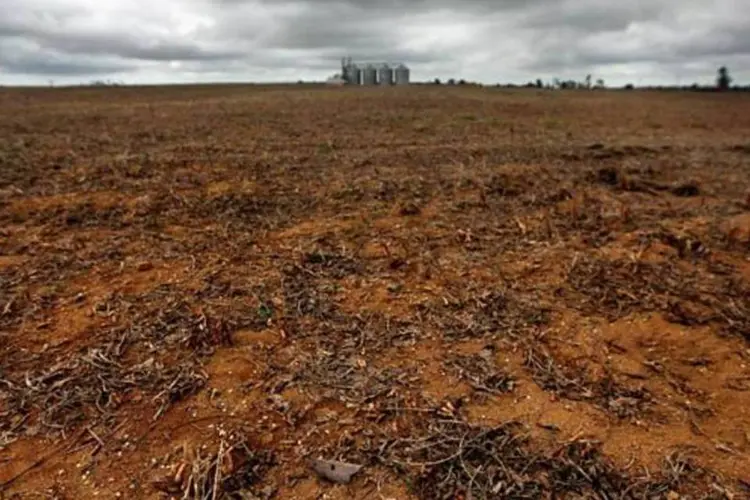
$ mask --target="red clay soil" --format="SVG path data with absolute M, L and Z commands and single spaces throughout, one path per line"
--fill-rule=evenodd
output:
M 474 88 L 341 89 L 210 87 L 14 90 L 0 92 L 0 498 L 750 498 L 750 96 L 741 94 L 510 91 Z M 313 458 L 344 460 L 364 467 L 346 484 L 334 484 L 311 469 Z

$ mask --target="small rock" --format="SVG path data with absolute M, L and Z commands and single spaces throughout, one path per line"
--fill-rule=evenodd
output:
M 310 467 L 322 478 L 341 484 L 348 484 L 351 480 L 353 476 L 361 470 L 364 466 L 331 460 L 315 459 L 310 462 Z

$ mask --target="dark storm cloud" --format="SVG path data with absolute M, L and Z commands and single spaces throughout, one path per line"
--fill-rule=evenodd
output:
M 29 16 L 14 20 L 11 16 L 0 20 L 0 39 L 14 38 L 35 44 L 42 50 L 53 50 L 64 53 L 86 56 L 91 55 L 106 55 L 128 59 L 160 61 L 183 60 L 211 60 L 237 58 L 240 54 L 228 48 L 219 49 L 203 47 L 195 43 L 162 35 L 156 35 L 127 31 L 118 26 L 115 19 L 109 26 L 88 25 L 83 27 L 66 23 L 66 16 L 47 16 L 43 14 Z
M 459 2 L 452 0 L 381 0 L 377 1 L 365 0 L 312 0 L 308 1 L 292 0 L 215 0 L 219 5 L 230 6 L 260 4 L 277 4 L 281 3 L 314 8 L 324 10 L 332 9 L 353 8 L 370 12 L 384 12 L 390 14 L 397 12 L 419 13 L 445 9 L 463 12 L 485 13 L 489 12 L 508 11 L 535 5 L 561 3 L 556 0 L 467 0 Z
M 690 23 L 661 22 L 649 21 L 639 24 L 633 24 L 621 30 L 605 30 L 585 33 L 581 36 L 572 36 L 576 33 L 567 25 L 566 29 L 548 32 L 541 36 L 539 42 L 540 54 L 527 66 L 533 70 L 556 69 L 574 67 L 588 68 L 617 64 L 648 63 L 671 65 L 703 61 L 722 64 L 726 61 L 737 60 L 750 55 L 750 21 L 750 17 L 735 19 L 728 17 L 724 19 L 713 19 Z
M 43 77 L 47 78 L 52 77 L 87 75 L 93 76 L 100 75 L 109 75 L 116 74 L 136 69 L 135 67 L 121 64 L 95 63 L 91 63 L 84 61 L 68 60 L 51 57 L 37 57 L 39 56 L 20 61 L 4 60 L 0 60 L 0 69 L 9 73 L 17 73 Z
M 39 47 L 19 38 L 9 39 L 0 38 L 0 69 L 3 73 L 32 75 L 46 78 L 51 77 L 85 75 L 95 76 L 100 75 L 108 75 L 130 71 L 137 69 L 137 65 L 125 62 L 116 58 L 93 56 L 85 58 L 80 58 L 56 51 L 46 50 L 40 50 Z
M 573 32 L 591 33 L 623 30 L 634 23 L 657 19 L 667 11 L 668 6 L 661 2 L 606 3 L 581 0 L 579 1 L 553 2 L 540 2 L 533 8 L 529 8 L 521 22 L 526 28 L 542 30 L 559 30 Z
M 750 55 L 750 21 L 744 25 L 726 26 L 716 26 L 702 39 L 685 39 L 680 42 L 675 49 L 675 54 L 684 58 L 689 58 L 697 56 L 707 56 L 716 57 L 742 55 Z
M 114 72 L 130 74 L 132 80 L 188 80 L 203 72 L 219 79 L 322 78 L 336 70 L 340 57 L 348 55 L 361 60 L 407 62 L 417 78 L 461 76 L 486 82 L 576 76 L 588 72 L 615 79 L 643 71 L 642 79 L 664 78 L 668 71 L 695 72 L 721 64 L 734 65 L 742 78 L 742 63 L 750 54 L 750 3 L 733 0 L 716 0 L 712 3 L 695 0 L 659 0 L 616 3 L 606 0 L 349 0 L 110 0 L 4 0 L 4 15 L 0 20 L 0 66 L 20 82 L 25 74 L 87 75 Z M 9 55 L 8 44 L 22 45 L 25 49 Z

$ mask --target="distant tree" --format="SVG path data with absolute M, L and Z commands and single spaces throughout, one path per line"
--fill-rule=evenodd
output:
M 718 69 L 717 76 L 717 85 L 718 89 L 723 90 L 728 90 L 731 84 L 732 80 L 729 74 L 728 70 L 726 66 L 723 66 Z
M 592 81 L 592 76 L 593 75 L 589 74 L 585 77 L 585 84 L 584 84 L 586 89 L 590 89 L 592 85 L 591 83 Z
M 536 87 L 540 89 L 544 87 L 544 85 L 541 79 L 537 79 L 536 82 Z
M 626 90 L 632 90 L 634 89 L 634 85 L 631 83 L 629 83 L 624 86 L 625 91 Z
M 465 79 L 460 79 L 458 83 L 460 85 L 466 85 L 467 83 Z
M 556 88 L 560 88 L 562 87 L 562 83 L 560 79 L 558 78 L 554 78 L 553 81 L 553 87 Z
M 581 84 L 573 80 L 568 80 L 560 83 L 560 88 L 563 89 L 574 89 L 578 88 L 582 86 Z
M 603 79 L 597 79 L 595 84 L 596 88 L 597 88 L 601 89 L 605 87 L 605 83 Z
M 447 85 L 454 85 L 456 84 L 456 80 L 454 78 L 450 78 L 447 83 L 449 84 Z
M 435 78 L 434 80 L 434 84 L 437 85 L 441 85 L 442 82 L 441 81 L 439 78 Z

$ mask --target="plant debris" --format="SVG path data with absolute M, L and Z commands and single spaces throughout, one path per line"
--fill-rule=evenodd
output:
M 458 378 L 467 381 L 475 390 L 491 394 L 499 394 L 512 391 L 515 385 L 515 378 L 511 375 L 497 368 L 493 359 L 494 355 L 494 349 L 485 349 L 476 355 L 464 356 L 458 356 L 448 361 L 448 366 L 454 370 L 457 374 Z
M 11 498 L 318 498 L 340 495 L 363 498 L 741 498 L 749 476 L 750 420 L 750 296 L 747 198 L 750 191 L 750 161 L 741 132 L 750 126 L 742 99 L 636 93 L 564 92 L 552 99 L 535 92 L 460 87 L 358 90 L 304 86 L 207 86 L 0 90 L 0 496 Z M 353 466 L 332 481 L 318 480 L 309 462 L 317 456 Z
M 618 384 L 609 374 L 596 381 L 588 380 L 582 376 L 583 370 L 577 370 L 577 374 L 564 368 L 547 352 L 541 346 L 533 345 L 527 349 L 525 364 L 530 371 L 535 382 L 544 389 L 555 393 L 565 398 L 578 401 L 585 400 L 594 402 L 603 409 L 621 418 L 640 416 L 649 408 L 652 399 L 648 391 L 641 387 L 631 389 Z
M 630 499 L 663 497 L 671 492 L 677 494 L 684 487 L 686 491 L 695 483 L 705 479 L 707 473 L 694 465 L 691 460 L 679 455 L 665 457 L 661 471 L 630 472 L 620 469 L 605 457 L 598 442 L 579 438 L 563 443 L 555 448 L 540 453 L 518 423 L 512 423 L 491 427 L 470 425 L 463 421 L 429 418 L 415 435 L 382 444 L 378 451 L 382 460 L 397 470 L 407 472 L 413 477 L 416 495 L 420 498 L 454 498 L 458 496 L 476 498 L 537 498 L 573 495 L 586 498 L 621 498 Z
M 202 500 L 254 498 L 270 498 L 269 492 L 263 482 L 264 476 L 274 464 L 274 458 L 268 453 L 258 452 L 245 440 L 232 433 L 224 433 L 225 437 L 220 439 L 215 452 L 207 451 L 202 447 L 191 449 L 182 448 L 179 452 L 176 463 L 171 466 L 168 474 L 152 483 L 155 489 L 170 495 L 179 495 L 183 498 Z

